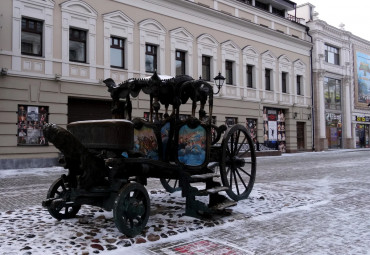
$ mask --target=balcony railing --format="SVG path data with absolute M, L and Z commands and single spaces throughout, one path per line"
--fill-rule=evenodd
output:
M 294 16 L 287 13 L 287 15 L 288 16 L 284 17 L 284 14 L 285 10 L 281 10 L 274 8 L 273 9 L 273 13 L 271 13 L 280 17 L 285 18 L 289 20 L 294 22 L 302 24 L 302 22 L 305 20 L 302 18 L 298 18 Z M 251 0 L 236 0 L 247 5 L 249 5 L 264 11 L 269 12 L 269 11 L 261 6 L 253 6 Z
M 292 15 L 288 14 L 287 15 L 286 19 L 287 17 L 287 19 L 298 23 L 301 23 L 305 20 L 302 18 L 298 18 Z

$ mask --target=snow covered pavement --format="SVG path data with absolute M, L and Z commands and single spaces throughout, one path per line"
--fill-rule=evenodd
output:
M 117 230 L 112 219 L 112 212 L 105 212 L 96 207 L 83 206 L 76 219 L 57 221 L 53 218 L 37 203 L 32 206 L 4 210 L 4 206 L 0 206 L 0 254 L 152 254 L 235 254 L 370 254 L 370 221 L 368 216 L 370 212 L 370 162 L 369 151 L 342 152 L 308 153 L 265 158 L 258 158 L 257 181 L 249 199 L 238 202 L 237 206 L 232 208 L 232 215 L 206 220 L 200 220 L 184 216 L 185 200 L 179 193 L 169 194 L 159 187 L 151 188 L 149 192 L 151 201 L 151 214 L 145 232 L 134 238 L 127 238 Z M 34 174 L 20 171 L 0 170 L 0 193 L 6 192 L 2 185 L 13 179 L 15 171 L 19 178 L 31 179 L 36 176 L 42 182 L 43 176 L 50 174 L 45 170 L 34 170 Z M 14 201 L 22 195 L 22 191 L 16 191 L 8 186 L 7 196 L 12 196 Z M 39 184 L 38 188 L 44 189 L 44 184 Z M 54 168 L 53 174 L 59 170 Z M 4 197 L 0 195 L 1 202 Z

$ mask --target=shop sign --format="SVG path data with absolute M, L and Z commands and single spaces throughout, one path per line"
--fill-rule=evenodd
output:
M 356 121 L 361 122 L 370 122 L 370 116 L 355 116 Z

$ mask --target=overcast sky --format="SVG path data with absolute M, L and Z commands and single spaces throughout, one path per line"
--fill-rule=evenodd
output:
M 335 27 L 339 28 L 339 24 L 341 23 L 345 24 L 345 30 L 350 32 L 355 35 L 367 40 L 370 41 L 369 14 L 370 16 L 370 0 L 354 0 L 350 1 L 340 0 L 291 0 L 299 5 L 309 2 L 315 6 L 315 11 L 319 13 L 319 19 L 326 21 L 329 24 Z

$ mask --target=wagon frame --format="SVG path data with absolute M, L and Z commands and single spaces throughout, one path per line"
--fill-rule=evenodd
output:
M 67 130 L 52 124 L 44 125 L 44 136 L 64 154 L 65 168 L 69 170 L 67 175 L 63 175 L 52 184 L 43 203 L 53 217 L 59 220 L 74 218 L 83 204 L 98 206 L 107 210 L 113 210 L 113 216 L 116 227 L 124 234 L 131 237 L 141 233 L 147 223 L 150 212 L 150 199 L 145 187 L 151 178 L 159 178 L 164 188 L 170 192 L 181 191 L 182 196 L 186 198 L 185 215 L 196 217 L 211 216 L 216 213 L 225 212 L 226 208 L 236 205 L 236 201 L 248 198 L 253 187 L 256 174 L 256 160 L 254 144 L 246 128 L 239 124 L 228 127 L 222 125 L 218 127 L 212 123 L 213 107 L 213 87 L 203 79 L 195 80 L 189 76 L 184 75 L 169 79 L 161 79 L 156 72 L 148 79 L 130 79 L 118 85 L 111 79 L 104 80 L 112 99 L 112 109 L 113 119 L 96 121 L 81 121 L 68 124 Z M 140 92 L 149 95 L 149 120 L 138 118 L 132 119 L 132 99 L 138 96 Z M 184 120 L 180 119 L 180 107 L 187 103 L 190 98 L 192 113 L 190 117 Z M 159 120 L 159 111 L 162 104 L 164 108 L 164 120 Z M 197 200 L 198 196 L 209 196 L 208 203 Z M 194 183 L 205 183 L 205 189 L 199 189 Z M 196 118 L 196 109 L 200 101 L 200 108 Z M 208 101 L 208 113 L 204 110 Z M 222 193 L 227 193 L 231 200 Z M 171 105 L 172 112 L 168 113 Z

